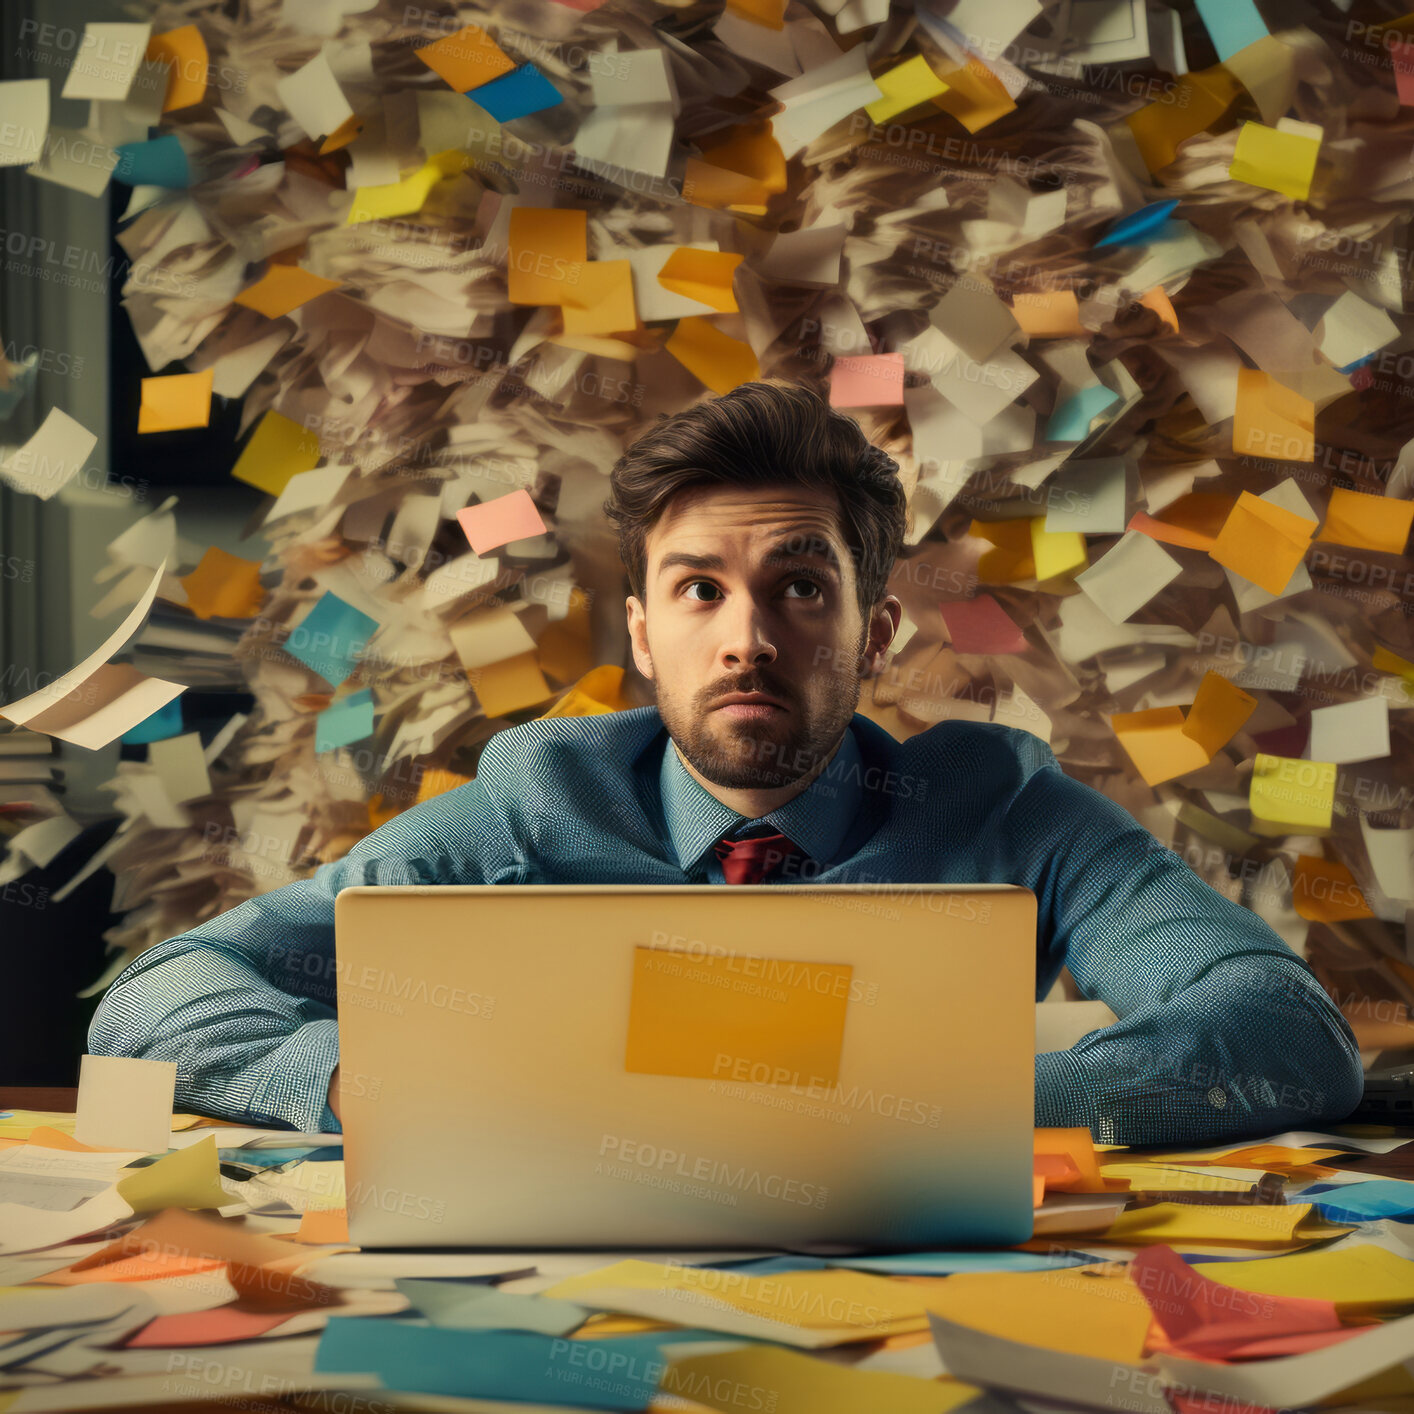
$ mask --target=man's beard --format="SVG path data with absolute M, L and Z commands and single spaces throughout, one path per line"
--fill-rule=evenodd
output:
M 674 699 L 658 694 L 658 710 L 684 759 L 705 779 L 727 790 L 778 789 L 809 775 L 835 747 L 856 710 L 862 683 L 858 675 L 830 672 L 828 697 L 808 715 L 800 693 L 779 692 L 758 674 L 746 674 L 740 681 L 739 691 L 761 691 L 784 698 L 792 707 L 764 722 L 735 722 L 712 707 L 685 709 Z M 707 703 L 716 704 L 732 687 L 706 693 Z M 863 651 L 867 628 L 856 659 Z

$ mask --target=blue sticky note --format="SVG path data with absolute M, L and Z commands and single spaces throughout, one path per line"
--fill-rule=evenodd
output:
M 757 1276 L 812 1270 L 820 1270 L 833 1266 L 845 1265 L 842 1259 L 828 1261 L 814 1256 L 782 1254 L 775 1256 L 693 1264 L 702 1268 L 727 1270 Z
M 1153 238 L 1179 204 L 1176 198 L 1148 205 L 1119 219 L 1094 246 L 1099 247 L 1139 244 Z
M 989 1251 L 926 1252 L 887 1254 L 873 1257 L 849 1257 L 836 1259 L 834 1265 L 878 1274 L 918 1276 L 984 1272 L 1034 1272 L 1094 1264 L 1098 1258 L 1071 1251 L 1042 1253 L 1001 1249 Z
M 315 753 L 323 753 L 365 738 L 374 731 L 374 707 L 371 689 L 363 689 L 332 705 L 317 716 Z
M 120 736 L 120 743 L 136 745 L 168 739 L 183 734 L 181 698 L 175 698 Z
M 375 1373 L 386 1388 L 407 1392 L 516 1401 L 607 1410 L 644 1410 L 654 1397 L 667 1364 L 660 1347 L 669 1343 L 724 1339 L 720 1332 L 678 1330 L 581 1342 L 529 1332 L 465 1330 L 416 1326 L 388 1318 L 331 1317 L 319 1341 L 314 1367 L 318 1373 Z
M 1269 30 L 1251 0 L 1196 0 L 1197 8 L 1218 53 L 1220 61 L 1225 61 L 1251 44 L 1268 36 Z
M 1104 385 L 1099 384 L 1081 390 L 1063 403 L 1052 414 L 1045 430 L 1045 441 L 1080 442 L 1088 436 L 1093 418 L 1120 401 L 1119 395 Z
M 119 160 L 112 174 L 115 179 L 128 185 L 155 185 L 168 188 L 187 188 L 190 184 L 190 172 L 186 152 L 176 134 L 169 134 L 145 141 L 120 144 L 115 149 Z
M 1414 1219 L 1414 1182 L 1391 1179 L 1372 1179 L 1351 1184 L 1339 1185 L 1311 1185 L 1293 1199 L 1298 1202 L 1311 1201 L 1327 1220 L 1342 1223 L 1361 1223 L 1386 1219 Z
M 498 122 L 503 123 L 559 104 L 564 100 L 557 88 L 531 63 L 527 63 L 467 92 L 472 99 Z
M 336 687 L 348 677 L 361 657 L 368 641 L 378 626 L 377 621 L 327 591 L 302 622 L 291 631 L 283 646 L 285 650 Z

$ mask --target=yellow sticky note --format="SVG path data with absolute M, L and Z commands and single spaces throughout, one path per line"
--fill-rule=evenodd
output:
M 1179 1163 L 1192 1166 L 1215 1166 L 1237 1168 L 1256 1168 L 1291 1176 L 1315 1166 L 1322 1160 L 1338 1156 L 1348 1151 L 1337 1148 L 1296 1148 L 1288 1146 L 1258 1143 L 1241 1145 L 1222 1151 L 1173 1151 L 1146 1156 L 1154 1162 L 1166 1164 Z
M 638 323 L 632 279 L 632 264 L 627 260 L 588 262 L 579 267 L 578 282 L 563 287 L 561 306 L 565 334 L 576 336 L 601 335 L 634 330 Z
M 742 383 L 760 379 L 760 365 L 750 344 L 732 338 L 712 325 L 706 316 L 688 316 L 680 319 L 664 348 L 715 394 L 724 395 Z
M 948 1277 L 926 1296 L 928 1308 L 944 1318 L 981 1331 L 1049 1349 L 1129 1364 L 1139 1362 L 1153 1314 L 1142 1291 L 1125 1277 L 1086 1276 L 1069 1270 L 1062 1272 L 1018 1273 L 964 1273 Z
M 1301 133 L 1287 132 L 1250 121 L 1243 124 L 1229 169 L 1229 177 L 1302 200 L 1308 199 L 1321 144 L 1319 139 Z
M 1111 728 L 1147 784 L 1156 785 L 1208 765 L 1210 758 L 1198 741 L 1184 731 L 1184 714 L 1179 706 L 1169 706 L 1108 716 Z
M 740 253 L 702 250 L 683 246 L 673 251 L 658 273 L 658 282 L 666 289 L 709 305 L 720 312 L 737 312 L 739 308 L 733 289 L 734 273 L 745 257 Z
M 533 649 L 495 663 L 485 665 L 467 674 L 485 715 L 490 718 L 508 715 L 543 702 L 555 692 L 545 680 Z
M 272 409 L 266 412 L 232 470 L 232 476 L 278 497 L 293 476 L 312 469 L 320 462 L 321 454 L 318 435 Z
M 878 76 L 874 80 L 883 96 L 865 106 L 865 111 L 873 123 L 884 123 L 898 115 L 945 92 L 949 86 L 930 67 L 923 55 L 919 54 Z
M 416 803 L 421 804 L 428 800 L 469 783 L 473 778 L 449 770 L 428 767 L 424 769 L 419 781 Z
M 738 124 L 725 130 L 720 141 L 704 147 L 701 158 L 688 157 L 684 175 L 683 199 L 692 204 L 750 214 L 763 214 L 770 196 L 786 189 L 786 162 L 768 118 L 754 123 Z
M 1278 1261 L 1264 1260 L 1194 1263 L 1194 1272 L 1237 1290 L 1284 1297 L 1330 1301 L 1345 1315 L 1380 1315 L 1414 1304 L 1414 1263 L 1381 1247 L 1369 1244 L 1354 1244 L 1347 1247 L 1291 1254 Z
M 1032 546 L 1032 527 L 1039 521 L 1044 531 L 1044 517 L 994 522 L 970 521 L 968 534 L 986 540 L 996 548 L 981 555 L 977 567 L 979 581 L 985 583 L 1009 583 L 1038 577 Z
M 200 103 L 204 98 L 208 73 L 208 51 L 200 29 L 194 23 L 150 36 L 144 60 L 166 62 L 169 66 L 169 75 L 162 108 L 163 113 L 182 109 Z
M 1193 739 L 1210 759 L 1227 744 L 1256 709 L 1257 699 L 1217 672 L 1209 671 L 1203 677 L 1183 725 L 1183 733 Z
M 1292 895 L 1293 907 L 1299 916 L 1312 921 L 1328 922 L 1349 920 L 1374 916 L 1351 871 L 1344 864 L 1317 856 L 1303 855 L 1297 857 L 1293 873 Z
M 215 369 L 209 368 L 199 373 L 142 378 L 141 383 L 141 399 L 137 429 L 140 434 L 208 426 Z
M 133 1171 L 130 1175 L 119 1179 L 117 1186 L 118 1194 L 138 1213 L 154 1212 L 167 1208 L 218 1208 L 233 1202 L 219 1182 L 219 1165 L 215 1135 L 210 1135 L 196 1144 L 174 1151 L 147 1167 Z
M 349 1234 L 346 1208 L 340 1207 L 326 1209 L 312 1208 L 304 1211 L 295 1239 L 299 1243 L 316 1245 L 349 1243 Z
M 622 684 L 625 669 L 616 665 L 602 665 L 593 669 L 578 680 L 565 697 L 542 717 L 547 718 L 602 714 L 627 709 L 631 705 L 623 695 Z
M 235 556 L 215 546 L 207 549 L 195 570 L 180 579 L 187 593 L 187 603 L 198 618 L 208 619 L 214 616 L 233 618 L 249 618 L 255 614 L 264 598 L 264 591 L 259 582 L 261 563 Z
M 696 957 L 665 949 L 636 947 L 624 1067 L 628 1072 L 748 1083 L 830 1087 L 837 1082 L 852 972 L 850 964 L 820 964 L 742 955 Z
M 1012 314 L 1019 327 L 1031 337 L 1046 338 L 1083 335 L 1087 332 L 1080 321 L 1077 297 L 1071 289 L 1058 291 L 1017 292 L 1012 307 Z
M 1271 825 L 1288 827 L 1289 832 L 1298 832 L 1304 829 L 1328 829 L 1331 824 L 1337 769 L 1335 763 L 1309 761 L 1260 753 L 1255 758 L 1250 786 L 1249 807 L 1253 819 Z
M 458 93 L 464 93 L 513 70 L 517 65 L 495 42 L 487 31 L 474 24 L 468 24 L 455 33 L 414 51 L 420 59 Z
M 581 589 L 573 588 L 570 594 L 570 604 L 563 618 L 548 624 L 537 641 L 540 665 L 546 676 L 573 683 L 583 691 L 585 681 L 613 683 L 605 688 L 609 698 L 595 698 L 600 701 L 620 701 L 622 670 L 606 665 L 596 668 L 592 629 L 589 614 L 589 598 Z M 619 672 L 620 676 L 613 680 L 594 677 L 599 673 Z
M 1157 314 L 1164 323 L 1176 333 L 1180 332 L 1178 319 L 1170 298 L 1162 286 L 1155 286 L 1140 299 L 1139 303 Z
M 294 265 L 272 263 L 262 278 L 238 294 L 232 302 L 252 309 L 270 318 L 278 318 L 331 290 L 340 288 L 343 282 L 323 278 Z
M 1123 1212 L 1099 1239 L 1127 1246 L 1140 1246 L 1162 1243 L 1180 1247 L 1186 1244 L 1215 1245 L 1229 1244 L 1254 1248 L 1280 1248 L 1296 1246 L 1348 1232 L 1350 1227 L 1324 1223 L 1307 1202 L 1280 1206 L 1159 1203 Z
M 932 99 L 935 105 L 947 112 L 972 134 L 1016 110 L 1016 103 L 1005 87 L 986 64 L 973 57 L 964 67 L 945 69 L 938 76 L 947 86 L 945 91 Z
M 1101 1172 L 1107 1178 L 1127 1181 L 1132 1192 L 1154 1191 L 1249 1192 L 1253 1186 L 1252 1182 L 1195 1172 L 1185 1169 L 1138 1163 L 1116 1163 L 1102 1165 Z
M 884 1371 L 854 1369 L 819 1357 L 765 1344 L 755 1344 L 707 1355 L 687 1355 L 669 1362 L 659 1384 L 660 1393 L 692 1401 L 697 1408 L 769 1407 L 776 1414 L 856 1414 L 863 1410 L 886 1411 L 890 1414 L 943 1414 L 983 1394 L 981 1388 L 953 1379 L 930 1380 Z
M 1207 70 L 1191 72 L 1178 78 L 1162 98 L 1146 105 L 1128 116 L 1126 120 L 1142 157 L 1151 173 L 1156 173 L 1173 161 L 1182 142 L 1209 129 L 1222 118 L 1242 90 L 1237 79 L 1218 66 Z
M 1314 458 L 1315 404 L 1262 371 L 1239 368 L 1233 434 L 1233 453 L 1290 461 L 1308 461 Z
M 771 29 L 778 31 L 784 28 L 784 16 L 787 0 L 727 0 L 727 10 L 743 18 Z
M 509 302 L 521 304 L 561 304 L 566 297 L 566 286 L 577 286 L 583 277 L 582 267 L 587 263 L 587 214 L 584 210 L 524 207 L 516 207 L 510 213 L 508 232 L 507 281 Z
M 1029 518 L 1032 555 L 1035 567 L 1035 578 L 1040 582 L 1072 570 L 1085 569 L 1089 563 L 1084 535 L 1076 531 L 1046 531 L 1045 516 Z
M 1315 522 L 1243 490 L 1234 504 L 1208 554 L 1215 561 L 1273 594 L 1281 593 L 1303 559 L 1316 526 Z
M 1403 553 L 1414 519 L 1414 501 L 1374 495 L 1338 487 L 1332 489 L 1324 523 L 1315 539 L 1398 555 Z
M 445 178 L 463 169 L 468 155 L 442 153 L 435 155 L 409 174 L 392 183 L 373 185 L 358 188 L 345 218 L 345 225 L 414 214 L 422 209 L 433 187 Z

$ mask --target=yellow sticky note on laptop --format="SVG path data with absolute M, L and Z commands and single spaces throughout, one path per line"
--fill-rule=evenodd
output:
M 703 956 L 661 948 L 636 947 L 624 1068 L 629 1072 L 759 1084 L 830 1087 L 837 1083 L 853 969 L 850 964 L 821 964 L 737 954 Z
M 1320 137 L 1304 131 L 1288 131 L 1254 122 L 1246 122 L 1240 131 L 1229 170 L 1230 177 L 1302 200 L 1308 199 L 1321 144 Z
M 1328 829 L 1331 824 L 1337 769 L 1335 763 L 1308 761 L 1260 753 L 1255 757 L 1249 793 L 1249 808 L 1253 819 L 1269 825 L 1287 827 L 1292 833 L 1307 829 Z

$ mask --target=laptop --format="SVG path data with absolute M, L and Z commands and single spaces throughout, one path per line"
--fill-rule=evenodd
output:
M 1004 884 L 668 885 L 349 887 L 336 896 L 336 954 L 347 1209 L 351 1239 L 363 1248 L 916 1250 L 1012 1245 L 1032 1237 L 1036 898 L 1029 889 Z

